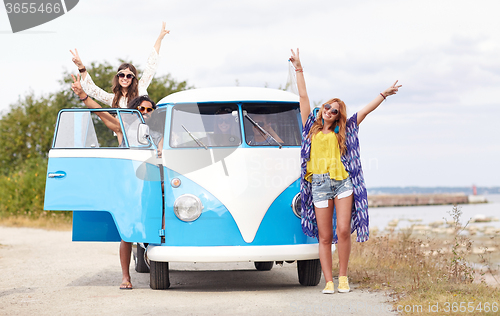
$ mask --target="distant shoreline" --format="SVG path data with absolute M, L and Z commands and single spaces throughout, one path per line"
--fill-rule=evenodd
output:
M 387 207 L 410 206 L 439 205 L 471 204 L 474 203 L 486 203 L 488 202 L 485 196 L 481 195 L 467 195 L 463 193 L 454 193 L 450 194 L 386 194 L 368 195 L 368 207 Z
M 472 184 L 471 186 L 467 187 L 419 187 L 415 186 L 401 187 L 373 187 L 367 188 L 368 195 L 380 195 L 421 194 L 457 194 L 459 193 L 467 195 L 474 195 Z M 500 194 L 500 187 L 496 186 L 490 187 L 481 186 L 477 186 L 476 191 L 477 195 L 491 195 Z

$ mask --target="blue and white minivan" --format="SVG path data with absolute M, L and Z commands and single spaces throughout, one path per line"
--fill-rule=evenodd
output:
M 321 275 L 317 240 L 303 235 L 300 222 L 300 160 L 301 126 L 298 97 L 290 92 L 265 88 L 232 87 L 187 90 L 169 95 L 158 103 L 158 107 L 146 122 L 137 110 L 123 109 L 65 109 L 59 112 L 52 149 L 49 153 L 44 210 L 73 210 L 73 241 L 121 241 L 134 242 L 137 246 L 134 250 L 137 272 L 150 272 L 150 286 L 154 289 L 169 289 L 169 262 L 230 262 L 253 261 L 257 270 L 270 270 L 275 262 L 296 261 L 300 285 L 318 285 Z M 124 139 L 119 145 L 115 136 L 96 115 L 100 111 L 109 111 L 120 120 Z

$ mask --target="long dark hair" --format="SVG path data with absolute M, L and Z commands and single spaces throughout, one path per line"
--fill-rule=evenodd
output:
M 129 68 L 134 75 L 132 81 L 127 90 L 127 97 L 129 102 L 138 96 L 138 86 L 137 71 L 135 67 L 131 64 L 127 63 L 122 63 L 119 67 L 117 71 L 117 75 L 114 76 L 112 83 L 112 90 L 114 94 L 112 105 L 113 108 L 120 108 L 119 104 L 120 100 L 123 95 L 122 91 L 122 87 L 119 83 L 118 74 L 121 70 Z

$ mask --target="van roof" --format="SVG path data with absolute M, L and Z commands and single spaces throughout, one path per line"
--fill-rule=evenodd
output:
M 246 101 L 268 101 L 291 102 L 299 102 L 299 97 L 293 93 L 281 90 L 267 88 L 245 87 L 213 87 L 211 88 L 203 88 L 186 90 L 168 95 L 159 101 L 158 105 L 169 103 L 204 102 L 223 102 Z

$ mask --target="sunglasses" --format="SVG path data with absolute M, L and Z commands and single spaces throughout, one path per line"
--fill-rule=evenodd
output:
M 121 78 L 127 77 L 125 78 L 130 79 L 131 79 L 135 77 L 134 75 L 129 73 L 129 74 L 122 73 L 118 73 L 117 76 Z
M 330 110 L 330 111 L 333 115 L 337 115 L 339 113 L 338 109 L 332 108 L 331 104 L 326 103 L 325 105 L 324 103 L 324 107 L 326 111 Z
M 150 107 L 138 106 L 137 109 L 142 112 L 142 111 L 146 110 L 149 113 L 153 111 L 154 109 Z
M 225 118 L 217 118 L 217 119 L 218 124 L 224 123 L 229 124 L 231 122 L 231 118 L 229 117 Z

